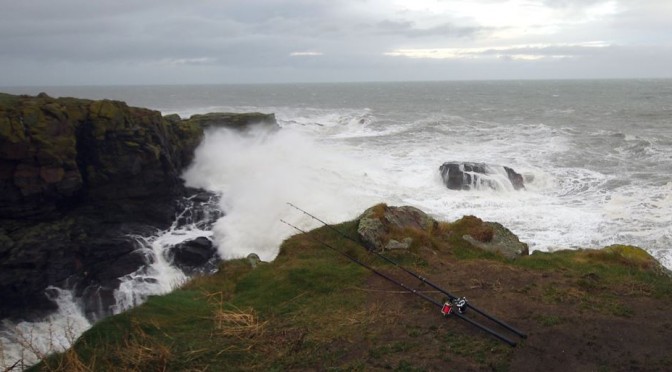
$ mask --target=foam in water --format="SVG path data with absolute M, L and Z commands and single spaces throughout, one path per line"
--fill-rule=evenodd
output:
M 0 330 L 0 368 L 7 369 L 14 365 L 21 370 L 36 363 L 50 353 L 66 351 L 78 336 L 91 326 L 74 297 L 71 291 L 50 287 L 47 291 L 54 302 L 58 305 L 59 311 L 38 322 L 14 322 L 7 320 L 3 320 Z
M 357 114 L 351 110 L 334 111 L 331 115 L 316 109 L 306 117 L 296 118 L 293 111 L 275 113 L 284 129 L 276 133 L 239 133 L 223 130 L 209 133 L 197 153 L 193 166 L 185 175 L 187 183 L 223 194 L 222 207 L 228 214 L 217 222 L 214 233 L 221 255 L 225 258 L 241 257 L 255 251 L 264 260 L 274 259 L 281 241 L 293 232 L 278 221 L 286 218 L 306 229 L 318 225 L 295 214 L 284 203 L 292 202 L 330 222 L 339 222 L 354 218 L 367 207 L 379 202 L 395 205 L 413 205 L 442 220 L 454 220 L 468 214 L 504 224 L 535 250 L 581 247 L 598 247 L 620 242 L 648 246 L 625 228 L 632 220 L 636 230 L 652 232 L 644 241 L 660 244 L 665 239 L 664 230 L 653 219 L 658 210 L 665 213 L 669 207 L 653 210 L 653 216 L 647 214 L 645 205 L 664 203 L 665 199 L 650 195 L 655 203 L 639 203 L 633 199 L 617 207 L 610 203 L 609 185 L 630 185 L 619 181 L 623 177 L 577 166 L 560 167 L 553 164 L 574 152 L 570 138 L 581 134 L 573 129 L 557 129 L 539 124 L 507 128 L 493 122 L 476 122 L 453 116 L 436 114 L 407 124 L 383 121 L 374 110 L 366 109 Z M 503 167 L 493 167 L 490 181 L 499 187 L 477 187 L 470 191 L 447 190 L 438 171 L 439 164 L 454 159 L 508 165 L 526 178 L 525 191 L 513 191 Z M 334 123 L 310 123 L 317 118 Z M 623 218 L 611 218 L 615 213 L 621 213 Z M 367 117 L 362 121 L 352 120 L 358 117 Z M 600 159 L 597 154 L 587 159 Z
M 168 232 L 154 237 L 147 237 L 135 236 L 136 240 L 151 257 L 154 262 L 149 266 L 141 268 L 135 272 L 120 278 L 121 282 L 118 289 L 114 291 L 115 303 L 111 309 L 111 314 L 117 314 L 143 303 L 149 296 L 164 294 L 169 292 L 186 281 L 187 277 L 182 271 L 169 264 L 165 256 L 164 251 L 171 246 L 189 238 L 174 235 L 172 230 Z
M 101 309 L 101 314 L 92 314 L 95 322 L 105 315 L 118 314 L 142 303 L 150 296 L 164 294 L 169 292 L 186 281 L 187 277 L 182 271 L 171 265 L 166 258 L 165 251 L 176 244 L 200 237 L 211 237 L 212 233 L 209 229 L 207 221 L 211 217 L 207 208 L 204 212 L 206 221 L 192 219 L 193 205 L 189 203 L 171 227 L 152 236 L 134 236 L 140 251 L 148 257 L 149 265 L 121 278 L 120 287 L 114 291 L 115 303 L 110 309 Z M 51 287 L 46 291 L 58 307 L 57 311 L 41 320 L 30 322 L 25 321 L 15 322 L 4 320 L 0 326 L 0 368 L 6 369 L 18 362 L 17 368 L 24 369 L 36 363 L 48 354 L 65 351 L 85 331 L 93 325 L 82 311 L 81 301 L 69 290 Z

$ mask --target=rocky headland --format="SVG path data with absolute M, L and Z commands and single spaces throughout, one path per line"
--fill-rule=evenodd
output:
M 617 245 L 598 249 L 582 249 L 528 254 L 524 244 L 502 226 L 469 215 L 453 222 L 437 221 L 414 207 L 393 207 L 382 204 L 367 209 L 355 220 L 299 234 L 285 240 L 275 261 L 263 264 L 244 259 L 221 262 L 216 275 L 198 277 L 168 295 L 152 297 L 146 303 L 127 312 L 103 320 L 85 333 L 68 352 L 44 360 L 35 370 L 69 370 L 73 368 L 107 370 L 336 370 L 463 371 L 598 371 L 669 370 L 672 365 L 669 350 L 672 334 L 669 309 L 672 304 L 672 281 L 667 271 L 652 257 L 638 247 Z M 518 342 L 514 348 L 455 315 L 443 316 L 439 309 L 421 296 L 443 301 L 443 294 L 368 251 L 373 250 L 391 259 L 482 310 L 527 334 L 527 338 L 520 338 L 469 308 L 464 315 Z M 338 253 L 335 249 L 408 286 L 422 297 L 389 281 Z
M 372 206 L 354 220 L 292 236 L 283 243 L 275 261 L 266 264 L 252 258 L 212 263 L 213 247 L 206 237 L 172 247 L 167 253 L 185 273 L 198 273 L 203 264 L 218 265 L 215 275 L 199 276 L 168 295 L 151 297 L 144 305 L 98 322 L 63 353 L 44 358 L 33 370 L 64 371 L 89 370 L 343 370 L 549 370 L 669 370 L 672 366 L 668 348 L 672 338 L 669 309 L 672 305 L 672 283 L 669 272 L 645 251 L 637 247 L 617 245 L 597 250 L 584 249 L 529 254 L 528 246 L 502 225 L 469 215 L 453 222 L 438 221 L 415 207 Z M 147 264 L 151 258 L 136 252 L 137 246 L 130 234 L 146 235 L 184 219 L 201 220 L 198 205 L 212 200 L 203 190 L 186 189 L 180 177 L 209 126 L 243 129 L 258 121 L 277 129 L 274 115 L 213 113 L 184 119 L 116 101 L 0 95 L 0 299 L 0 318 L 37 316 L 55 307 L 49 296 L 48 285 L 75 289 L 89 314 L 102 311 L 121 277 Z M 515 349 L 457 317 L 445 317 L 431 304 L 334 252 L 334 248 L 412 287 L 414 291 L 441 301 L 441 294 L 367 251 L 380 252 L 528 334 Z M 441 170 L 446 187 L 465 190 L 491 170 L 477 163 L 445 163 Z M 522 176 L 503 168 L 513 188 L 524 189 Z M 187 203 L 194 215 L 175 217 Z
M 128 234 L 146 235 L 169 226 L 184 203 L 184 198 L 204 192 L 186 188 L 180 174 L 193 158 L 195 149 L 202 139 L 204 130 L 211 126 L 224 126 L 239 129 L 260 122 L 277 127 L 273 114 L 244 114 L 214 113 L 183 119 L 176 115 L 163 116 L 157 111 L 129 106 L 120 101 L 55 98 L 42 94 L 35 97 L 0 94 L 0 299 L 0 319 L 8 316 L 26 318 L 54 308 L 46 288 L 50 285 L 75 289 L 81 297 L 94 297 L 87 312 L 100 312 L 101 300 L 109 302 L 111 293 L 118 284 L 118 278 L 136 270 L 147 262 L 148 258 L 135 252 L 138 247 Z M 179 258 L 199 250 L 192 245 L 182 252 L 178 249 L 173 253 Z M 190 202 L 205 201 L 208 197 L 191 197 Z M 204 251 L 214 254 L 207 246 Z

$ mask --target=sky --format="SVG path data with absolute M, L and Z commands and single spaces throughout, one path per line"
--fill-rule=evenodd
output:
M 525 79 L 672 78 L 672 0 L 311 0 L 0 0 L 0 86 L 195 84 L 390 81 Z

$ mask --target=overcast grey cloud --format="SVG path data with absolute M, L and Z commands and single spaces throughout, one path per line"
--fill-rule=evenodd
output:
M 0 67 L 0 86 L 33 85 L 309 82 L 330 81 L 602 78 L 672 77 L 672 1 L 644 0 L 408 0 L 225 0 L 40 0 L 18 1 L 0 0 Z

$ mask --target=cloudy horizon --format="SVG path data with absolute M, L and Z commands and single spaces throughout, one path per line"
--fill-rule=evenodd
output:
M 672 2 L 621 0 L 477 0 L 467 1 L 439 0 L 344 0 L 320 1 L 298 0 L 162 1 L 102 0 L 93 2 L 84 0 L 35 0 L 23 2 L 1 0 L 3 11 L 0 15 L 0 62 L 3 68 L 0 86 L 71 85 L 187 84 L 460 80 L 629 78 L 672 78 Z

